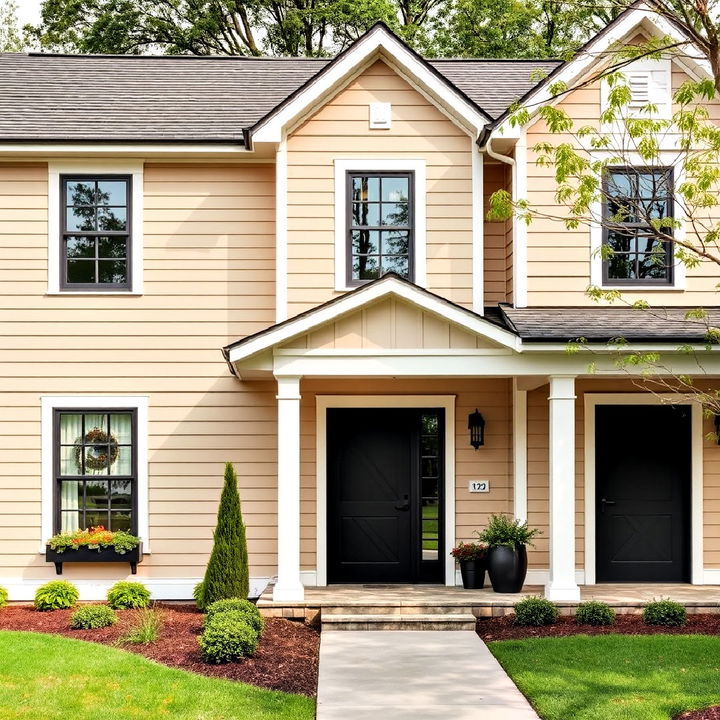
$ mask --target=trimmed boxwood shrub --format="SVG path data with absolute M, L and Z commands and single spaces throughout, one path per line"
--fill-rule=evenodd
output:
M 248 623 L 256 631 L 258 635 L 261 635 L 264 629 L 264 620 L 255 604 L 247 600 L 240 598 L 230 598 L 216 601 L 207 608 L 207 612 L 205 620 L 205 625 L 219 614 L 230 612 L 240 612 L 245 616 Z
M 148 607 L 151 601 L 151 595 L 149 590 L 140 582 L 123 581 L 118 581 L 108 590 L 107 597 L 107 601 L 111 608 L 118 610 L 144 608 Z
M 74 629 L 97 629 L 106 627 L 112 625 L 117 622 L 117 615 L 111 608 L 105 605 L 90 605 L 79 608 L 72 614 L 70 622 L 70 627 Z
M 35 608 L 40 611 L 47 611 L 70 608 L 76 604 L 79 598 L 79 593 L 76 587 L 72 583 L 62 580 L 57 580 L 48 582 L 37 589 L 34 602 Z
M 687 621 L 687 611 L 683 605 L 668 599 L 654 601 L 645 606 L 643 613 L 643 619 L 646 624 L 673 627 L 677 627 L 685 625 Z
M 596 626 L 605 626 L 614 624 L 615 620 L 615 611 L 606 603 L 598 601 L 587 601 L 578 605 L 576 612 L 575 619 L 578 624 L 582 624 Z
M 550 625 L 557 621 L 559 615 L 559 611 L 556 605 L 550 601 L 541 597 L 532 596 L 524 599 L 514 605 L 515 615 L 514 624 L 522 626 L 541 626 Z
M 258 638 L 258 633 L 248 622 L 246 614 L 240 611 L 228 611 L 216 614 L 207 622 L 201 636 L 198 640 L 203 660 L 208 663 L 218 664 L 238 661 L 253 654 L 257 648 Z
M 8 603 L 8 593 L 7 589 L 1 586 L 0 587 L 0 607 L 5 607 Z

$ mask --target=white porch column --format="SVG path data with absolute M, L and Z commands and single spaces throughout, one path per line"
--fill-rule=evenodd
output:
M 273 593 L 273 601 L 302 601 L 304 597 L 304 589 L 300 579 L 300 382 L 300 377 L 277 377 L 278 425 L 277 431 L 278 453 L 277 473 L 278 477 L 278 577 Z
M 575 378 L 566 376 L 551 376 L 550 381 L 549 408 L 549 513 L 550 577 L 545 589 L 545 596 L 552 601 L 576 601 L 580 599 L 580 592 L 575 577 Z

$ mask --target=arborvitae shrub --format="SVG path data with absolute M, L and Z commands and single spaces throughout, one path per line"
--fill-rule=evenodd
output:
M 199 608 L 204 611 L 213 603 L 219 600 L 233 598 L 247 598 L 249 591 L 249 573 L 246 534 L 245 526 L 243 522 L 236 475 L 233 465 L 228 462 L 225 466 L 224 486 L 219 506 L 213 547 L 203 581 L 195 589 L 194 595 Z

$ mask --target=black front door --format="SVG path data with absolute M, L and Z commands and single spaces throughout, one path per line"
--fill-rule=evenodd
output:
M 598 582 L 628 581 L 663 582 L 689 582 L 689 554 L 691 463 L 691 413 L 689 406 L 602 405 L 596 407 L 596 573 Z
M 442 534 L 443 411 L 436 409 L 327 409 L 328 578 L 330 582 L 363 583 L 443 582 Z

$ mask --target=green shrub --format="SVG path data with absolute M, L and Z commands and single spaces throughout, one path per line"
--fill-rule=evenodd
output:
M 538 528 L 529 528 L 527 524 L 505 514 L 491 514 L 486 528 L 481 532 L 476 532 L 478 539 L 484 543 L 490 548 L 501 546 L 513 548 L 525 545 L 533 545 L 532 541 L 535 536 L 542 533 Z
M 514 605 L 515 615 L 514 624 L 522 626 L 541 626 L 550 625 L 557 621 L 559 614 L 558 608 L 555 604 L 544 598 L 532 596 L 524 599 Z
M 140 582 L 122 581 L 117 581 L 108 591 L 107 596 L 107 600 L 110 607 L 117 610 L 126 609 L 146 608 L 150 605 L 151 599 L 150 591 Z
M 69 608 L 74 606 L 77 602 L 79 598 L 79 593 L 76 587 L 70 582 L 57 580 L 59 581 L 51 581 L 38 588 L 35 595 L 34 605 L 37 610 L 42 611 L 46 611 Z
M 605 626 L 614 624 L 615 620 L 615 612 L 608 604 L 598 601 L 588 601 L 578 605 L 576 612 L 575 619 L 578 624 L 583 624 L 597 626 Z
M 198 640 L 203 660 L 208 663 L 217 664 L 238 661 L 253 654 L 256 649 L 258 641 L 258 634 L 248 622 L 247 615 L 240 611 L 219 612 L 207 622 L 201 636 Z
M 256 605 L 247 600 L 239 598 L 231 598 L 217 601 L 211 604 L 207 609 L 207 614 L 205 620 L 206 624 L 219 614 L 230 612 L 239 612 L 245 615 L 248 624 L 256 631 L 258 635 L 261 635 L 264 629 L 264 620 Z
M 8 603 L 8 592 L 4 587 L 0 586 L 0 608 L 6 606 Z
M 160 630 L 162 626 L 162 614 L 153 609 L 145 608 L 138 613 L 136 621 L 122 637 L 117 641 L 121 644 L 123 643 L 142 644 L 151 644 L 157 641 Z
M 677 627 L 685 625 L 687 621 L 687 613 L 685 607 L 679 603 L 666 599 L 650 602 L 643 610 L 643 619 L 646 624 L 673 627 Z
M 94 629 L 103 628 L 115 624 L 118 618 L 114 611 L 109 607 L 105 605 L 90 605 L 79 608 L 72 614 L 70 622 L 70 627 L 74 629 Z
M 199 609 L 204 610 L 217 600 L 233 598 L 246 598 L 249 593 L 249 572 L 245 526 L 243 522 L 236 475 L 232 462 L 225 465 L 224 485 L 219 506 L 213 547 L 203 581 L 193 591 Z

